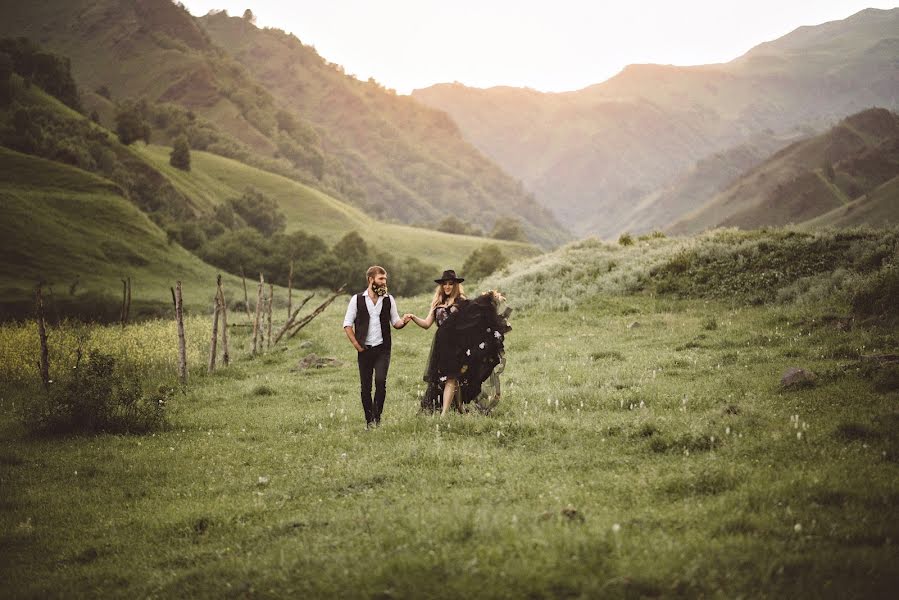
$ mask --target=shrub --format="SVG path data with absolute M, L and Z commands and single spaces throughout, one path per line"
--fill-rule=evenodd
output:
M 182 135 L 173 140 L 173 149 L 170 155 L 170 164 L 179 169 L 185 171 L 190 171 L 191 165 L 190 147 L 186 136 Z
M 475 280 L 479 280 L 503 268 L 508 265 L 510 261 L 508 257 L 504 255 L 500 247 L 495 244 L 487 244 L 473 251 L 465 261 L 462 268 L 462 272 L 465 276 Z
M 630 233 L 626 232 L 621 234 L 618 240 L 619 245 L 624 246 L 629 246 L 634 244 L 634 240 Z
M 899 317 L 899 276 L 899 269 L 891 263 L 877 272 L 862 279 L 856 288 L 851 299 L 852 312 L 857 316 L 864 317 L 889 317 L 894 318 Z
M 163 428 L 166 424 L 165 405 L 174 393 L 174 387 L 160 386 L 151 393 L 144 393 L 140 382 L 126 372 L 113 356 L 92 349 L 84 366 L 76 365 L 67 381 L 53 383 L 43 402 L 30 406 L 25 413 L 26 426 L 35 433 L 145 433 Z
M 129 145 L 138 140 L 142 140 L 149 144 L 151 131 L 149 123 L 140 105 L 129 101 L 122 104 L 118 107 L 115 117 L 116 128 L 116 132 L 121 143 L 125 145 Z

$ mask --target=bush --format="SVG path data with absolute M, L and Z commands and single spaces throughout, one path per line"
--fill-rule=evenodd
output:
M 524 242 L 528 241 L 521 224 L 518 219 L 506 217 L 502 217 L 497 219 L 490 236 L 495 239 L 511 241 L 520 241 Z
M 888 317 L 895 318 L 899 317 L 899 269 L 894 264 L 889 264 L 882 269 L 861 279 L 851 298 L 852 311 L 857 317 Z
M 187 138 L 186 136 L 182 135 L 176 138 L 173 143 L 173 149 L 170 155 L 170 164 L 178 169 L 189 172 L 191 168 L 191 162 L 190 149 Z
M 121 143 L 125 145 L 129 145 L 136 141 L 141 140 L 149 144 L 151 131 L 146 112 L 141 103 L 134 103 L 129 101 L 118 106 L 115 117 L 116 128 L 116 132 Z
M 26 426 L 35 433 L 144 433 L 161 429 L 166 425 L 165 406 L 174 393 L 174 387 L 160 385 L 153 393 L 144 393 L 139 382 L 125 371 L 113 356 L 92 349 L 84 366 L 75 365 L 69 380 L 52 384 L 44 402 L 30 407 L 25 414 Z
M 276 201 L 254 188 L 248 187 L 241 197 L 229 201 L 234 211 L 251 227 L 265 235 L 270 235 L 281 232 L 286 228 L 286 218 L 279 208 Z
M 508 257 L 504 255 L 499 246 L 495 244 L 488 244 L 473 251 L 464 262 L 462 272 L 465 276 L 475 280 L 479 280 L 503 268 L 508 265 L 510 261 Z
M 619 245 L 624 246 L 629 246 L 634 244 L 634 240 L 630 233 L 626 232 L 621 234 L 618 240 Z

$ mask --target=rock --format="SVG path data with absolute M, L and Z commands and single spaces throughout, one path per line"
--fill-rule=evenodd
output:
M 801 368 L 791 367 L 785 371 L 781 379 L 781 386 L 786 388 L 812 386 L 818 377 L 812 372 Z
M 308 340 L 306 340 L 299 344 L 299 348 L 302 349 L 307 349 L 312 347 L 312 342 Z
M 344 365 L 343 361 L 333 357 L 320 357 L 313 353 L 310 354 L 301 359 L 291 370 L 295 372 L 302 371 L 311 368 L 338 367 Z
M 636 321 L 633 322 L 627 325 L 627 327 L 628 329 L 632 329 L 641 327 L 641 326 L 640 322 Z

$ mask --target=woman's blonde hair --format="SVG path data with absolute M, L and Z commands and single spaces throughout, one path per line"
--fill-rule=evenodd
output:
M 443 288 L 442 284 L 438 284 L 435 290 L 434 296 L 432 300 L 432 308 L 442 303 L 446 298 L 447 302 L 447 305 L 452 305 L 459 298 L 465 298 L 464 289 L 460 282 L 456 281 L 454 283 L 452 292 L 448 297 L 443 294 Z

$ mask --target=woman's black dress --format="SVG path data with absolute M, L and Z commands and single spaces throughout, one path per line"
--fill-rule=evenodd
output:
M 447 378 L 456 378 L 459 383 L 459 393 L 464 404 L 479 399 L 485 381 L 490 377 L 492 385 L 498 389 L 498 366 L 504 365 L 504 336 L 511 328 L 507 321 L 511 308 L 500 313 L 496 294 L 487 292 L 472 300 L 460 300 L 447 309 L 439 308 L 435 311 L 435 319 L 438 326 L 423 379 L 427 386 L 421 398 L 421 409 L 428 412 L 439 411 L 442 406 L 443 389 Z

